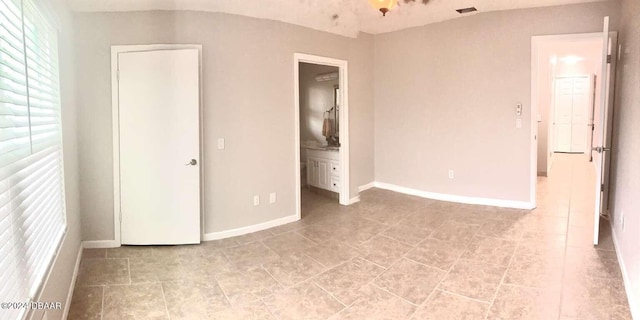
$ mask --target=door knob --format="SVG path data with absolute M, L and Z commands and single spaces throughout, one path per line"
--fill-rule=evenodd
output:
M 601 153 L 605 151 L 610 151 L 610 148 L 608 148 L 597 146 L 599 147 L 594 147 L 593 146 L 592 151 L 596 151 L 597 153 Z
M 197 165 L 197 160 L 195 159 L 191 159 L 191 161 L 184 165 L 187 166 L 193 166 Z

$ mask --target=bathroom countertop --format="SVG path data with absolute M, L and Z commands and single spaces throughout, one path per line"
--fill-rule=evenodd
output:
M 331 151 L 339 151 L 339 147 L 329 146 L 302 146 L 302 148 L 310 149 L 312 150 Z

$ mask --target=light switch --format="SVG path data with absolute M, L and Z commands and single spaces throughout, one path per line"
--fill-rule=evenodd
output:
M 522 129 L 522 119 L 518 118 L 517 120 L 516 118 L 516 128 L 520 129 L 521 127 Z
M 276 203 L 277 199 L 277 196 L 275 192 L 274 193 L 270 193 L 269 199 L 269 203 L 271 204 Z
M 217 142 L 217 146 L 219 150 L 221 150 L 225 149 L 225 139 L 223 138 L 218 138 Z
M 517 116 L 521 116 L 522 114 L 522 104 L 517 104 L 516 107 L 516 114 Z

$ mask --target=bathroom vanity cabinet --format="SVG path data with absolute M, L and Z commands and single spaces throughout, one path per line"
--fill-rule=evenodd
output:
M 307 149 L 307 183 L 311 186 L 335 192 L 340 192 L 340 183 L 339 150 L 321 150 Z

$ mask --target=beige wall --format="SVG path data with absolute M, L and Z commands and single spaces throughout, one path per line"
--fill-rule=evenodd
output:
M 113 202 L 110 45 L 165 43 L 195 43 L 203 45 L 203 76 L 204 206 L 205 232 L 210 233 L 251 225 L 295 214 L 295 193 L 294 156 L 298 149 L 294 144 L 293 53 L 298 52 L 347 60 L 349 64 L 349 102 L 351 145 L 351 196 L 357 195 L 357 186 L 373 181 L 373 114 L 372 73 L 373 41 L 371 35 L 363 34 L 356 40 L 283 23 L 218 13 L 178 12 L 156 12 L 75 14 L 79 114 L 82 227 L 84 240 L 113 240 Z M 278 192 L 278 203 L 270 206 L 265 200 L 270 192 Z M 215 149 L 216 138 L 226 138 L 226 150 Z M 256 208 L 252 204 L 252 197 L 257 194 L 263 198 L 262 204 Z
M 607 2 L 485 13 L 426 26 L 375 36 L 375 161 L 376 181 L 432 192 L 465 196 L 528 202 L 530 194 L 531 66 L 531 36 L 536 35 L 593 32 L 601 31 L 603 17 L 610 14 L 614 27 L 617 20 L 618 2 Z M 515 105 L 522 102 L 524 109 L 522 129 L 516 129 Z M 455 171 L 455 180 L 448 179 L 447 172 L 450 168 Z
M 621 59 L 617 65 L 617 79 L 616 98 L 614 114 L 611 184 L 611 203 L 609 207 L 614 228 L 614 235 L 617 242 L 617 248 L 631 285 L 626 287 L 634 317 L 640 320 L 640 204 L 637 199 L 640 192 L 640 80 L 640 3 L 636 0 L 624 0 L 621 9 L 622 17 L 619 30 L 619 42 L 622 47 Z M 624 214 L 624 231 L 620 221 Z
M 65 190 L 67 231 L 49 275 L 38 300 L 46 302 L 61 302 L 64 308 L 69 301 L 66 300 L 70 289 L 74 285 L 71 281 L 77 259 L 81 239 L 80 228 L 79 183 L 77 133 L 77 111 L 75 94 L 75 70 L 74 66 L 75 56 L 73 42 L 72 18 L 66 7 L 66 2 L 62 0 L 49 1 L 60 22 L 59 36 L 59 53 L 61 97 L 65 181 Z M 48 310 L 47 315 L 49 320 L 61 319 L 64 310 Z M 31 313 L 31 319 L 41 319 L 44 311 L 38 310 Z
M 334 104 L 334 86 L 339 85 L 339 79 L 327 81 L 316 82 L 316 75 L 340 71 L 337 67 L 328 66 L 304 63 L 300 63 L 299 71 L 300 91 L 300 142 L 315 141 L 321 143 L 326 143 L 326 138 L 322 135 L 322 131 L 325 111 L 330 110 Z M 334 119 L 333 111 L 328 117 Z

